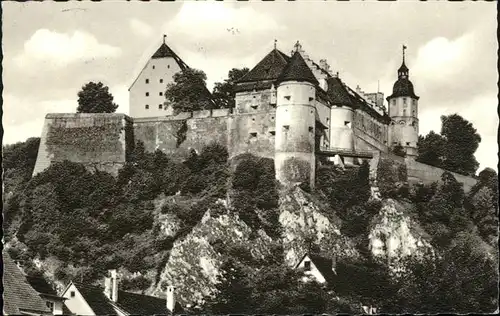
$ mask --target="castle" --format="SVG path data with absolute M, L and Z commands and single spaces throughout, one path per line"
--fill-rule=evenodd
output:
M 358 88 L 354 91 L 330 70 L 326 60 L 313 61 L 297 41 L 290 56 L 274 47 L 261 61 L 235 84 L 235 109 L 217 109 L 175 114 L 163 94 L 167 84 L 173 82 L 173 74 L 189 67 L 167 44 L 163 42 L 147 63 L 130 88 L 130 116 L 119 114 L 47 114 L 34 174 L 44 170 L 53 161 L 71 160 L 114 173 L 128 160 L 128 155 L 137 141 L 142 141 L 148 151 L 161 150 L 177 157 L 185 157 L 190 150 L 198 151 L 209 142 L 216 141 L 227 147 L 231 159 L 247 153 L 274 159 L 277 179 L 286 184 L 308 183 L 314 188 L 316 164 L 320 161 L 330 161 L 347 166 L 360 164 L 364 160 L 376 161 L 382 156 L 407 166 L 409 182 L 428 183 L 439 180 L 444 170 L 416 162 L 418 134 L 418 97 L 409 78 L 409 70 L 405 63 L 405 46 L 403 46 L 403 58 L 391 96 L 387 96 L 388 110 L 384 105 L 384 93 L 365 93 Z M 454 174 L 467 190 L 475 183 L 474 179 Z M 406 154 L 405 158 L 391 154 L 395 145 L 401 146 Z

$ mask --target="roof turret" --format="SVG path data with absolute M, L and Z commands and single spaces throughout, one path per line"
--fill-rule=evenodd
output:
M 415 94 L 413 85 L 409 78 L 409 70 L 405 63 L 405 50 L 408 48 L 403 44 L 402 52 L 403 54 L 402 63 L 398 71 L 398 79 L 395 83 L 393 87 L 393 91 L 392 95 L 388 96 L 387 100 L 393 99 L 392 98 L 405 96 L 414 98 L 419 100 L 419 97 Z

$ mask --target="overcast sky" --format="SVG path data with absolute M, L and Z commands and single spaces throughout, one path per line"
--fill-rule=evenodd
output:
M 496 3 L 469 2 L 465 3 L 403 1 L 384 3 L 299 1 L 292 3 L 278 1 L 263 3 L 202 3 L 198 2 L 172 3 L 96 3 L 84 2 L 56 3 L 25 3 L 3 2 L 3 77 L 4 143 L 11 143 L 40 135 L 45 114 L 51 112 L 75 112 L 77 105 L 77 93 L 85 82 L 98 79 L 109 86 L 119 106 L 118 112 L 128 113 L 128 88 L 146 61 L 161 43 L 163 33 L 167 34 L 167 43 L 189 66 L 206 71 L 210 90 L 214 82 L 222 81 L 232 67 L 252 67 L 273 48 L 274 39 L 278 40 L 278 48 L 288 54 L 299 39 L 305 51 L 315 60 L 326 58 L 334 71 L 354 89 L 358 83 L 365 92 L 375 92 L 380 81 L 380 89 L 386 96 L 390 94 L 401 62 L 401 44 L 407 45 L 407 64 L 410 69 L 410 77 L 420 98 L 419 105 L 420 133 L 426 135 L 431 129 L 439 133 L 441 126 L 440 115 L 457 113 L 473 123 L 483 139 L 476 154 L 481 170 L 485 167 L 497 168 L 497 79 Z

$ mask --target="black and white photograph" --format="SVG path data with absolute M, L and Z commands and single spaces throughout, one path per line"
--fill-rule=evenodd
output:
M 115 1 L 2 1 L 2 35 L 2 315 L 158 316 L 163 315 L 270 315 L 499 314 L 498 132 L 499 120 L 497 1 L 208 1 Z

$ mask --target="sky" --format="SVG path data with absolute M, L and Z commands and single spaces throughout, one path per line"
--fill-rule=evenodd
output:
M 170 3 L 110 2 L 106 3 L 76 2 L 58 3 L 54 2 L 30 3 L 2 2 L 3 14 L 3 109 L 4 145 L 40 135 L 45 114 L 76 112 L 78 91 L 88 81 L 100 81 L 109 86 L 121 113 L 128 114 L 128 88 L 149 58 L 162 42 L 163 34 L 167 34 L 167 44 L 191 67 L 203 70 L 208 76 L 207 84 L 210 90 L 214 83 L 224 80 L 230 68 L 253 67 L 272 49 L 276 38 L 278 49 L 289 54 L 297 40 L 313 60 L 327 59 L 333 71 L 338 72 L 341 79 L 353 88 L 359 85 L 364 92 L 376 92 L 378 88 L 387 96 L 391 93 L 401 61 L 401 46 L 406 45 L 406 63 L 419 100 L 420 135 L 425 135 L 432 130 L 439 133 L 441 128 L 440 116 L 457 113 L 473 123 L 482 139 L 475 158 L 480 162 L 479 171 L 486 167 L 497 169 L 497 131 L 498 125 L 496 11 L 495 2 L 420 2 L 405 0 L 395 2 L 350 2 L 316 1 L 234 2 L 192 1 Z

